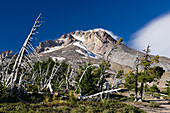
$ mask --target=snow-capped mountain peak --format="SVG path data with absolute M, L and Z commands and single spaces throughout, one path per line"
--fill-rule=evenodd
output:
M 94 53 L 94 54 L 98 54 L 103 56 L 105 54 L 113 47 L 116 42 L 116 39 L 112 38 L 115 37 L 113 36 L 118 37 L 112 34 L 114 33 L 109 32 L 108 30 L 104 30 L 104 29 L 99 28 L 97 29 L 90 30 L 84 31 L 77 31 L 62 35 L 59 39 L 56 39 L 56 40 L 52 42 L 53 41 L 46 41 L 46 43 L 42 42 L 38 48 L 37 49 L 39 53 L 44 51 L 55 50 L 54 48 L 59 49 L 57 48 L 62 48 L 70 44 L 74 43 L 74 44 L 72 45 L 78 44 L 80 42 L 81 42 L 81 45 L 85 45 L 83 46 L 87 48 L 85 49 L 88 50 Z M 78 43 L 75 43 L 75 42 L 79 41 Z
M 85 62 L 87 63 L 91 58 L 94 60 L 100 61 L 107 56 L 111 49 L 113 48 L 117 41 L 116 40 L 117 36 L 113 35 L 113 33 L 103 29 L 99 28 L 97 29 L 96 29 L 84 31 L 77 30 L 77 31 L 62 35 L 60 38 L 53 41 L 52 40 L 48 40 L 44 42 L 41 42 L 37 50 L 43 58 L 50 56 L 53 58 L 60 60 L 65 60 L 77 64 Z M 112 51 L 110 56 L 106 58 L 111 62 L 115 62 L 122 65 L 126 65 L 132 67 L 133 67 L 133 63 L 135 60 L 137 51 L 125 45 L 119 45 L 116 50 Z M 170 60 L 165 60 L 164 58 L 160 58 L 160 63 L 159 64 L 166 70 L 170 70 Z M 141 55 L 142 57 L 142 53 L 140 53 Z
M 119 37 L 115 35 L 114 34 L 113 32 L 102 28 L 96 28 L 92 30 L 87 30 L 91 32 L 96 32 L 101 31 L 105 32 L 110 35 L 113 39 L 118 40 Z

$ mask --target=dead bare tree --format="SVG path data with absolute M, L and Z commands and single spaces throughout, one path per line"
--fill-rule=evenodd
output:
M 60 65 L 56 67 L 56 62 L 55 65 L 53 67 L 52 72 L 49 78 L 50 79 L 46 79 L 44 80 L 45 82 L 41 90 L 46 89 L 50 88 L 49 89 L 52 94 L 53 93 L 53 89 L 51 83 L 52 80 L 61 66 L 61 63 Z M 49 67 L 50 63 L 48 66 L 48 68 L 46 73 L 46 77 L 48 75 L 49 71 Z
M 12 90 L 14 87 L 14 85 L 19 83 L 20 84 L 22 80 L 23 74 L 20 74 L 20 70 L 24 68 L 25 66 L 29 66 L 30 68 L 31 64 L 32 66 L 31 61 L 29 56 L 30 54 L 36 56 L 34 45 L 32 44 L 33 36 L 37 33 L 39 32 L 35 31 L 42 25 L 42 21 L 39 21 L 39 20 L 41 16 L 41 14 L 39 14 L 39 15 L 35 21 L 35 22 L 31 30 L 31 31 L 25 41 L 18 55 L 17 56 L 17 57 L 13 66 L 12 72 L 11 73 L 7 79 L 6 80 L 6 86 L 10 89 Z
M 137 50 L 137 54 L 136 59 L 134 63 L 135 71 L 135 101 L 137 101 L 137 97 L 138 89 L 138 81 L 137 83 L 138 74 L 139 60 L 139 55 Z

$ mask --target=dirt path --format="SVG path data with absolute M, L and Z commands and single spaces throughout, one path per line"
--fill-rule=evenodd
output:
M 149 104 L 137 102 L 125 102 L 126 104 L 130 104 L 131 105 L 139 108 L 147 112 L 148 113 L 170 113 L 170 104 L 168 102 L 170 101 L 164 100 L 159 99 L 157 100 L 148 100 L 150 101 L 154 101 L 160 105 L 160 107 L 158 108 L 148 107 Z
M 153 101 L 159 104 L 161 106 L 159 108 L 149 107 L 147 106 L 151 103 L 145 102 L 140 103 L 142 102 L 126 102 L 124 103 L 129 104 L 139 108 L 147 112 L 148 113 L 170 113 L 170 101 L 169 100 L 161 99 L 152 99 L 154 98 L 148 95 L 144 95 L 146 101 Z M 129 96 L 129 93 L 124 94 L 127 96 Z

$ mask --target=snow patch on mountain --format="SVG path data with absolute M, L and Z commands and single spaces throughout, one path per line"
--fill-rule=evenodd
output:
M 81 42 L 78 41 L 72 44 L 75 46 L 77 46 L 85 50 L 87 50 L 86 46 Z
M 93 58 L 97 59 L 101 58 L 101 56 L 93 53 L 90 51 L 88 50 L 86 51 L 88 56 Z
M 64 42 L 68 39 L 64 38 L 66 39 L 57 39 L 60 41 Z
M 88 53 L 85 53 L 80 50 L 74 50 L 77 52 L 87 57 L 92 57 L 90 58 L 98 59 L 102 58 L 102 56 L 95 54 L 90 51 L 85 51 Z
M 118 40 L 119 37 L 115 35 L 114 34 L 112 31 L 109 31 L 102 28 L 96 28 L 92 30 L 87 30 L 91 32 L 93 31 L 98 32 L 100 29 L 100 31 L 104 31 L 112 37 L 113 39 Z
M 66 59 L 67 58 L 61 57 L 52 57 L 51 55 L 52 60 L 55 61 L 56 61 L 56 59 L 60 61 L 62 61 Z
M 89 32 L 89 31 L 92 32 L 105 31 L 106 33 L 110 35 L 113 39 L 118 40 L 119 38 L 119 36 L 113 35 L 115 34 L 111 31 L 101 28 L 96 28 L 92 30 L 83 31 L 85 30 L 76 30 L 75 33 L 76 31 Z M 86 41 L 86 38 L 85 40 L 84 35 L 81 37 L 75 35 L 71 35 L 78 40 L 82 41 L 82 42 Z
M 86 52 L 87 53 L 83 53 L 81 50 L 77 50 L 75 51 L 85 56 L 91 57 L 97 59 L 102 58 L 103 57 L 97 54 L 94 54 L 94 53 L 88 50 L 87 49 L 87 48 L 83 43 L 78 41 L 78 42 L 73 43 L 74 46 L 77 46 L 85 50 Z
M 80 50 L 74 50 L 77 52 L 85 56 L 86 56 L 88 55 L 84 53 Z
M 84 37 L 84 35 L 80 37 L 81 36 L 72 35 L 74 38 L 83 42 L 87 41 L 86 40 Z
M 50 49 L 43 52 L 41 53 L 49 53 L 60 49 L 64 47 L 65 46 L 54 46 L 56 47 L 48 48 Z
M 71 43 L 65 46 L 57 46 L 49 48 L 50 49 L 43 52 L 41 53 L 48 53 L 53 52 L 60 49 L 65 48 L 71 45 L 73 43 Z

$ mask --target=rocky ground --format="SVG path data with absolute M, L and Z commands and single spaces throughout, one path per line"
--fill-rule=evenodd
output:
M 147 100 L 150 101 L 154 101 L 160 105 L 160 107 L 159 108 L 149 107 L 144 103 L 129 102 L 126 102 L 126 104 L 129 104 L 139 108 L 147 112 L 148 113 L 170 113 L 170 105 L 169 100 L 161 99 L 158 99 L 154 100 Z
M 132 105 L 141 109 L 147 112 L 148 113 L 170 113 L 170 100 L 162 98 L 160 98 L 158 99 L 153 97 L 153 96 L 146 94 L 144 94 L 144 98 L 145 102 L 124 102 L 127 104 Z M 150 101 L 152 101 L 157 103 L 161 106 L 157 107 L 149 107 Z M 129 92 L 127 93 L 123 93 L 123 95 L 128 96 L 133 92 Z

